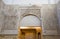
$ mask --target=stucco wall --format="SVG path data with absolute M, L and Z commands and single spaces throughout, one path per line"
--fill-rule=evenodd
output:
M 1 6 L 0 8 L 1 8 L 0 12 L 1 13 L 0 16 L 1 16 L 1 19 L 2 21 L 1 21 L 2 23 L 1 24 L 3 24 L 3 25 L 1 25 L 2 26 L 2 28 L 0 28 L 0 29 L 2 29 L 2 32 L 1 33 L 4 32 L 4 30 L 10 30 L 11 32 L 12 30 L 17 30 L 17 27 L 20 26 L 20 20 L 22 15 L 27 14 L 28 12 L 25 12 L 25 9 L 24 8 L 28 8 L 28 6 L 26 6 L 24 7 L 24 6 L 18 6 L 18 5 L 5 5 L 5 4 L 0 4 Z M 52 5 L 44 4 L 44 5 L 40 6 L 41 8 L 40 8 L 40 11 L 38 10 L 37 11 L 35 10 L 35 12 L 37 12 L 37 13 L 34 13 L 31 11 L 31 13 L 37 15 L 38 17 L 40 17 L 40 15 L 41 15 L 42 18 L 42 23 L 43 25 L 42 25 L 42 28 L 43 28 L 43 33 L 44 35 L 57 35 L 58 33 L 57 33 L 57 26 L 58 26 L 58 22 L 57 22 L 57 16 L 56 16 L 56 5 L 55 4 L 51 4 Z M 1 3 L 1 2 L 0 2 Z M 32 7 L 33 8 L 33 7 Z M 29 11 L 30 12 L 30 11 Z M 25 12 L 25 13 L 24 12 Z M 24 13 L 24 14 L 23 14 Z M 41 13 L 41 14 L 40 14 Z M 12 33 L 13 33 L 13 32 Z
M 21 8 L 26 8 L 24 7 L 23 7 L 15 5 L 14 6 L 12 5 L 6 5 L 0 0 L 0 34 L 17 34 L 18 32 L 17 33 L 17 28 L 20 24 L 19 25 L 20 21 L 21 17 L 20 19 L 22 13 L 20 12 L 22 12 Z M 44 38 L 42 39 L 59 39 L 60 37 L 59 35 L 58 37 L 57 27 L 58 25 L 56 13 L 56 5 L 52 4 L 53 5 L 43 5 L 41 6 L 41 10 L 42 22 L 43 26 L 42 24 L 43 31 L 43 35 L 46 35 L 42 37 Z M 17 37 L 12 35 L 11 37 L 11 35 L 7 36 L 2 35 L 4 36 L 0 36 L 1 39 L 6 39 L 4 38 L 9 39 L 15 39 Z M 23 12 L 24 12 L 24 11 L 23 10 Z M 37 13 L 37 15 L 38 15 L 38 14 Z M 39 16 L 40 16 L 40 15 L 39 14 Z M 53 36 L 52 37 L 52 35 L 53 35 Z
M 5 32 L 5 33 L 8 33 L 9 32 L 9 33 L 12 32 L 13 33 L 13 32 L 18 32 L 14 30 L 17 30 L 18 22 L 19 21 L 18 15 L 17 16 L 18 13 L 16 10 L 13 6 L 12 7 L 10 6 L 5 5 L 2 1 L 0 0 L 0 34 L 3 34 Z M 6 30 L 6 31 L 5 31 Z M 9 31 L 8 30 L 9 30 Z M 8 31 L 8 32 L 7 31 Z M 10 32 L 9 32 L 10 31 Z
M 53 4 L 51 5 L 46 4 L 48 5 L 43 5 L 41 9 L 41 13 L 43 25 L 43 33 L 49 35 L 57 35 L 58 34 L 57 31 L 58 22 L 57 19 L 56 7 L 57 6 Z

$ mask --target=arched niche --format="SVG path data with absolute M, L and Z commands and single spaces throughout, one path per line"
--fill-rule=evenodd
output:
M 36 16 L 32 15 L 29 15 L 25 16 L 21 19 L 20 24 L 21 27 L 32 26 L 40 26 L 40 19 Z

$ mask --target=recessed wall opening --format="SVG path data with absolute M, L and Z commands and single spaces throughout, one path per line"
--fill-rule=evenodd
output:
M 21 38 L 22 39 L 41 39 L 41 30 L 40 21 L 38 17 L 34 15 L 25 15 L 27 16 L 23 17 L 20 23 L 20 29 L 19 27 L 20 32 L 19 30 L 20 33 L 18 35 L 19 39 Z
M 23 17 L 23 18 L 20 23 L 21 28 L 22 27 L 29 26 L 40 26 L 40 21 L 38 17 L 31 15 L 30 15 Z

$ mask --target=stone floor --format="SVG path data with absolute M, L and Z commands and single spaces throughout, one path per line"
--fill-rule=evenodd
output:
M 60 35 L 51 35 L 47 36 L 49 35 L 45 35 L 44 34 L 43 39 L 60 39 Z
M 17 39 L 17 35 L 0 35 L 0 39 Z M 41 38 L 44 39 L 60 39 L 60 36 L 53 36 L 55 35 L 47 36 L 45 35 Z
M 17 35 L 2 35 L 1 34 L 0 39 L 17 39 Z

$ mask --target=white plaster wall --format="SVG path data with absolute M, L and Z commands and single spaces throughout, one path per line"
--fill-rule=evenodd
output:
M 57 35 L 58 34 L 57 31 L 58 22 L 57 21 L 57 17 L 56 13 L 57 15 L 56 10 L 56 5 L 52 5 L 54 4 L 50 5 L 42 5 L 41 12 L 42 21 L 43 25 L 42 28 L 43 26 L 43 35 Z

